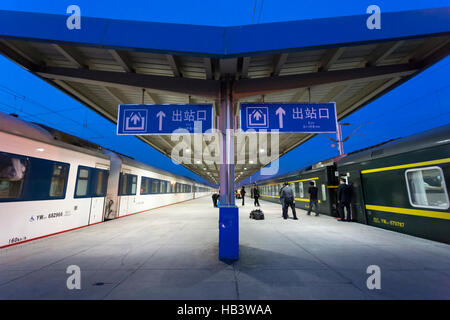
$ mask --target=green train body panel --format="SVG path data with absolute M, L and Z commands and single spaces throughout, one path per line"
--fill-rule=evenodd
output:
M 406 177 L 406 171 L 419 168 L 439 167 L 442 171 L 447 191 L 450 184 L 450 163 L 422 165 L 420 163 L 450 158 L 450 149 L 448 145 L 428 148 L 405 153 L 344 166 L 338 166 L 339 174 L 349 174 L 348 181 L 354 184 L 353 193 L 352 212 L 359 222 L 386 229 L 450 244 L 450 209 L 442 209 L 415 207 L 410 202 Z M 381 207 L 409 209 L 424 211 L 424 215 L 436 212 L 442 212 L 447 219 L 428 217 L 366 208 L 366 205 Z M 415 163 L 420 164 L 405 168 L 368 173 L 364 173 L 364 170 L 399 166 Z
M 401 139 L 394 139 L 378 145 L 354 152 L 345 156 L 328 160 L 325 166 L 314 169 L 309 169 L 268 180 L 258 182 L 262 199 L 279 203 L 278 193 L 283 182 L 292 181 L 291 185 L 294 189 L 296 194 L 296 207 L 308 210 L 309 204 L 307 191 L 311 180 L 315 181 L 319 191 L 319 213 L 337 217 L 337 188 L 340 177 L 345 177 L 352 186 L 353 191 L 351 207 L 353 221 L 381 228 L 450 244 L 450 206 L 448 196 L 450 184 L 450 124 Z M 419 181 L 428 188 L 415 194 L 424 197 L 432 196 L 434 192 L 439 192 L 442 199 L 446 198 L 446 202 L 442 200 L 439 206 L 428 206 L 411 203 L 406 174 L 420 168 L 437 168 L 433 171 L 439 173 L 439 184 L 434 186 L 432 181 L 427 182 L 421 172 Z

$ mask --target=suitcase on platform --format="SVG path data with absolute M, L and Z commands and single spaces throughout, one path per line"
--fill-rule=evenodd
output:
M 252 219 L 259 220 L 264 220 L 264 213 L 259 209 L 255 209 L 250 212 L 250 217 L 248 218 Z

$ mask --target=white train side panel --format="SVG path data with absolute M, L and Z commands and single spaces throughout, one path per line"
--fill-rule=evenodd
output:
M 103 159 L 29 139 L 0 132 L 1 151 L 9 153 L 61 162 L 70 163 L 65 199 L 50 200 L 0 202 L 0 247 L 27 240 L 84 226 L 89 224 L 92 203 L 91 198 L 74 199 L 75 185 L 78 165 L 95 167 L 96 163 L 108 161 Z M 103 207 L 103 197 L 95 201 L 91 223 L 101 222 Z

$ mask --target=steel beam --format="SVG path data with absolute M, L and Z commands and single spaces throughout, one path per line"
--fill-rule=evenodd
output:
M 172 55 L 168 54 L 167 53 L 166 58 L 173 73 L 174 77 L 182 77 L 182 75 L 180 71 L 180 68 L 179 63 L 176 57 Z
M 114 88 L 106 87 L 102 87 L 106 93 L 112 97 L 118 104 L 126 104 L 126 103 L 123 97 L 120 97 L 114 90 Z
M 129 87 L 147 88 L 155 90 L 160 90 L 207 97 L 217 97 L 219 94 L 219 81 L 198 79 L 183 78 L 179 78 L 131 73 L 105 71 L 82 69 L 65 68 L 55 67 L 38 67 L 35 71 L 38 75 L 45 78 L 63 80 L 112 87 Z
M 365 63 L 366 66 L 376 66 L 378 65 L 393 52 L 402 45 L 403 45 L 404 41 L 391 41 L 393 42 L 389 42 L 378 45 L 376 49 L 367 57 L 367 61 Z
M 273 66 L 273 71 L 271 75 L 272 76 L 279 76 L 280 72 L 288 57 L 288 54 L 286 53 L 281 53 L 283 54 L 279 54 L 275 55 Z
M 17 63 L 18 63 L 25 68 L 30 71 L 34 70 L 39 66 L 44 66 L 46 62 L 40 61 L 42 60 L 36 58 L 31 54 L 22 49 L 21 49 L 9 42 L 5 40 L 0 40 L 0 52 L 7 57 Z
M 220 74 L 223 75 L 235 75 L 237 72 L 237 58 L 231 58 L 227 59 L 220 59 L 219 62 Z
M 145 90 L 145 94 L 146 94 L 148 98 L 150 98 L 152 104 L 160 104 L 159 99 L 155 96 L 156 95 L 152 93 L 148 90 Z
M 78 68 L 87 68 L 87 66 L 85 62 L 82 58 L 78 53 L 74 51 L 73 47 L 70 47 L 56 44 L 52 44 L 53 49 L 54 48 L 63 56 L 70 62 Z
M 321 63 L 320 61 L 319 71 L 324 71 L 322 72 L 328 71 L 331 66 L 338 60 L 343 53 L 345 49 L 345 47 L 338 47 L 340 48 L 335 48 L 327 50 L 322 58 Z
M 208 80 L 210 80 L 214 78 L 213 68 L 212 66 L 212 62 L 210 58 L 203 58 L 205 73 L 207 81 Z
M 402 64 L 400 65 L 395 65 L 375 67 L 360 68 L 323 72 L 317 72 L 305 74 L 284 76 L 280 77 L 261 78 L 251 79 L 241 79 L 236 81 L 234 87 L 234 94 L 236 98 L 240 98 L 264 94 L 281 91 L 333 83 L 342 83 L 357 82 L 363 79 L 369 79 L 374 80 L 409 75 L 418 70 L 416 66 L 409 64 Z
M 98 102 L 95 102 L 90 98 L 81 93 L 80 91 L 74 88 L 69 84 L 61 80 L 54 80 L 53 82 L 55 85 L 74 97 L 79 101 L 89 107 L 93 109 L 98 113 L 103 116 L 107 119 L 114 123 L 117 121 L 116 116 L 105 111 L 108 109 L 103 106 L 98 104 Z
M 308 89 L 306 88 L 302 88 L 298 90 L 297 91 L 291 99 L 291 103 L 301 102 L 306 95 L 307 95 L 308 91 Z
M 244 79 L 248 78 L 248 71 L 251 57 L 244 57 L 242 60 L 242 67 L 241 74 L 241 78 Z
M 118 64 L 122 67 L 125 72 L 131 73 L 135 72 L 135 71 L 125 54 L 117 50 L 111 50 L 113 49 L 107 51 L 110 53 L 110 54 Z

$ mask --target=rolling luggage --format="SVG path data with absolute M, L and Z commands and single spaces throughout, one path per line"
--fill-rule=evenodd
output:
M 248 218 L 252 219 L 259 220 L 264 220 L 264 213 L 259 209 L 255 209 L 250 212 L 250 217 Z

